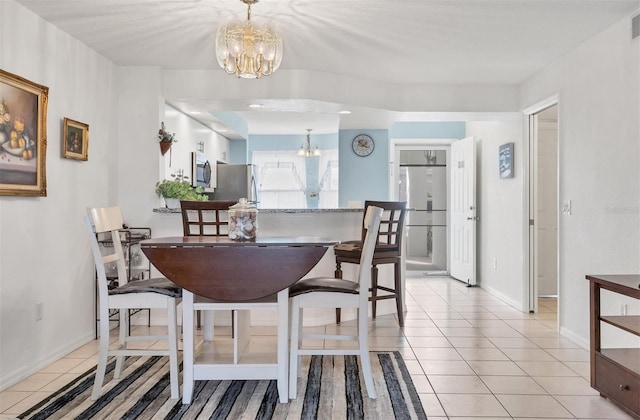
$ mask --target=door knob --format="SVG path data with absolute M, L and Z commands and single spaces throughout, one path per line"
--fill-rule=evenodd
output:
M 623 392 L 627 390 L 629 390 L 629 386 L 627 385 L 621 385 L 623 384 L 619 385 L 619 388 L 621 392 Z

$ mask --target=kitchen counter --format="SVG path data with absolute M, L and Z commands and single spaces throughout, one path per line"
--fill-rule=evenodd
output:
M 363 208 L 332 208 L 318 209 L 320 208 L 312 209 L 265 209 L 259 208 L 258 211 L 260 213 L 348 213 L 363 212 Z M 161 213 L 181 213 L 181 209 L 177 208 L 176 209 L 172 208 L 160 207 L 162 208 L 154 208 L 152 212 Z

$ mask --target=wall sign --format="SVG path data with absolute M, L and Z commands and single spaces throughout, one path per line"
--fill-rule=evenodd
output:
M 499 172 L 500 178 L 514 178 L 513 155 L 514 143 L 510 142 L 502 145 L 499 148 Z

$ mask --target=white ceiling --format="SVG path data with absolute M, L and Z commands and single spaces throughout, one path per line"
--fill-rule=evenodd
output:
M 252 7 L 252 20 L 268 19 L 276 23 L 285 40 L 285 49 L 281 69 L 310 70 L 403 85 L 438 84 L 496 84 L 517 85 L 556 59 L 640 7 L 640 0 L 301 0 L 262 0 Z M 118 64 L 129 66 L 159 66 L 170 69 L 216 69 L 214 43 L 216 31 L 220 24 L 234 18 L 246 19 L 246 6 L 238 0 L 18 0 L 21 4 Z M 292 111 L 301 124 L 311 124 L 318 113 L 317 107 L 340 108 L 339 104 L 298 101 L 273 104 L 286 120 Z M 259 112 L 244 112 L 252 133 L 266 132 L 274 117 L 273 111 L 267 118 Z

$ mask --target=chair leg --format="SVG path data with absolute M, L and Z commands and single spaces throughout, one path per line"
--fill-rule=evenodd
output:
M 290 340 L 289 369 L 289 399 L 296 399 L 297 391 L 297 382 L 300 362 L 300 358 L 298 351 L 300 347 L 302 319 L 302 311 L 298 298 L 294 298 L 290 300 L 290 332 L 291 336 Z
M 376 394 L 372 374 L 370 359 L 368 348 L 368 332 L 367 317 L 358 310 L 358 334 L 360 358 L 362 367 L 363 377 L 369 398 L 374 399 L 376 398 Z
M 125 309 L 120 309 L 119 313 L 120 317 L 119 326 L 119 349 L 128 349 L 128 339 L 131 333 L 129 326 L 130 322 L 129 310 Z M 114 379 L 119 379 L 121 375 L 124 365 L 125 357 L 124 355 L 116 356 L 116 364 L 114 372 Z
M 91 399 L 95 400 L 99 398 L 101 394 L 101 390 L 104 380 L 108 358 L 109 340 L 110 342 L 109 333 L 109 323 L 108 316 L 104 317 L 101 313 L 101 318 L 99 327 L 100 341 L 100 349 L 94 382 Z
M 169 299 L 168 304 L 168 332 L 170 379 L 171 399 L 179 399 L 178 358 L 177 321 L 176 308 L 176 304 L 175 299 Z
M 194 312 L 193 307 L 194 295 L 185 289 L 183 292 L 182 306 L 183 304 L 183 391 L 182 404 L 191 404 L 194 385 L 194 374 L 193 370 L 194 360 Z
M 400 328 L 404 326 L 403 302 L 402 295 L 401 282 L 402 278 L 401 267 L 400 262 L 396 262 L 394 265 L 394 273 L 395 295 L 397 310 L 397 314 Z
M 341 269 L 341 264 L 340 262 L 336 262 L 336 269 L 334 274 L 336 278 L 338 278 L 342 279 L 343 273 Z M 340 324 L 341 322 L 341 308 L 336 308 L 336 324 Z
M 375 319 L 377 314 L 377 301 L 378 279 L 378 270 L 377 265 L 372 265 L 371 282 L 371 298 L 372 318 Z

